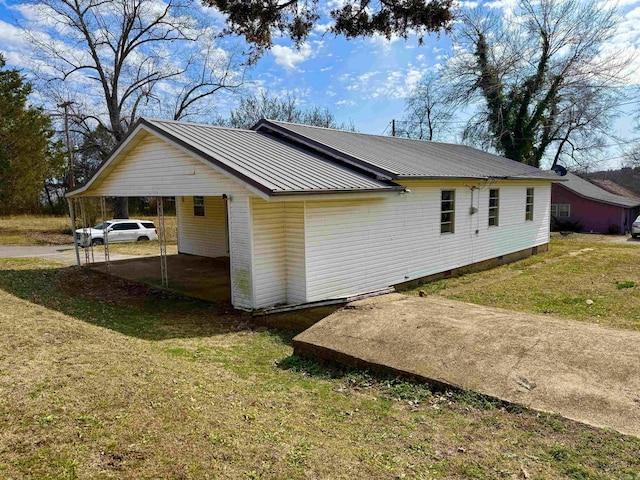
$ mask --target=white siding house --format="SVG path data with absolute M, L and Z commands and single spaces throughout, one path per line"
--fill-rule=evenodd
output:
M 544 245 L 549 241 L 550 186 L 555 179 L 548 173 L 466 147 L 373 136 L 261 120 L 254 130 L 239 130 L 185 123 L 142 119 L 86 185 L 71 193 L 70 197 L 121 196 L 175 196 L 178 222 L 178 251 L 182 254 L 230 258 L 231 301 L 235 307 L 248 310 L 342 298 L 383 288 Z

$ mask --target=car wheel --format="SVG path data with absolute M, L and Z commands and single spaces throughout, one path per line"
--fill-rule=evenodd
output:
M 137 239 L 138 242 L 143 241 L 149 241 L 149 237 L 145 236 L 142 236 Z
M 91 245 L 94 246 L 99 246 L 104 244 L 104 243 L 103 239 L 98 238 L 91 240 Z
M 640 236 L 638 234 L 632 234 L 632 238 L 636 239 Z

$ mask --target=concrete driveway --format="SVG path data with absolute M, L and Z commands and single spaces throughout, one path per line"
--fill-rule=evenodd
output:
M 0 258 L 42 258 L 67 265 L 77 265 L 75 250 L 74 245 L 42 246 L 15 246 L 11 245 L 7 246 L 0 245 Z M 115 261 L 141 257 L 138 255 L 125 255 L 110 253 L 110 260 Z M 104 254 L 97 249 L 94 252 L 94 262 L 99 263 L 104 261 Z M 85 264 L 85 254 L 83 249 L 79 249 L 81 264 Z
M 539 410 L 554 412 L 571 419 L 633 435 L 640 436 L 640 332 L 613 329 L 585 323 L 458 302 L 436 297 L 422 298 L 393 294 L 352 303 L 321 321 L 294 338 L 294 351 L 298 354 L 398 372 L 420 378 L 434 383 L 460 387 Z

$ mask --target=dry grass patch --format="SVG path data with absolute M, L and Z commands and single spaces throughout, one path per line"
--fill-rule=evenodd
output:
M 202 302 L 76 268 L 63 268 L 46 261 L 0 259 L 0 410 L 0 477 L 12 478 L 558 478 L 636 478 L 640 467 L 640 440 L 529 411 L 507 410 L 474 394 L 434 393 L 423 385 L 293 358 L 290 342 L 293 333 L 254 327 L 249 316 L 233 311 L 229 305 Z
M 486 271 L 430 283 L 417 288 L 410 293 L 417 294 L 420 290 L 454 299 L 485 305 L 541 314 L 548 314 L 620 328 L 640 330 L 640 243 L 606 241 L 612 237 L 577 235 L 568 238 L 556 237 L 552 239 L 549 252 L 534 256 L 527 259 Z
M 72 243 L 73 240 L 70 234 L 71 227 L 69 217 L 46 216 L 24 215 L 15 216 L 0 217 L 0 245 L 62 245 Z
M 19 215 L 17 216 L 0 217 L 0 245 L 64 245 L 74 243 L 71 234 L 71 222 L 69 217 L 65 217 L 38 215 Z M 165 216 L 166 240 L 171 245 L 175 245 L 177 238 L 177 221 L 175 216 Z M 147 253 L 127 253 L 127 251 L 136 252 L 136 248 L 128 248 L 124 247 L 121 253 L 135 255 L 142 255 Z M 149 217 L 143 216 L 135 218 L 151 221 L 158 225 L 157 217 Z M 138 247 L 139 251 L 146 252 L 144 247 Z M 155 247 L 149 246 L 145 248 L 150 250 Z M 156 243 L 155 250 L 159 248 Z

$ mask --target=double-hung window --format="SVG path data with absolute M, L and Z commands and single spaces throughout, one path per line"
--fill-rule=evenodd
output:
M 193 198 L 193 202 L 194 216 L 205 216 L 205 206 L 204 197 L 202 196 L 194 196 Z
M 441 233 L 454 233 L 455 227 L 455 190 L 441 190 Z
M 489 205 L 488 226 L 499 226 L 499 189 L 489 189 Z
M 534 188 L 526 188 L 526 198 L 525 221 L 533 221 L 534 207 Z
M 570 204 L 552 204 L 551 207 L 551 215 L 554 217 L 562 218 L 566 218 L 570 217 Z

